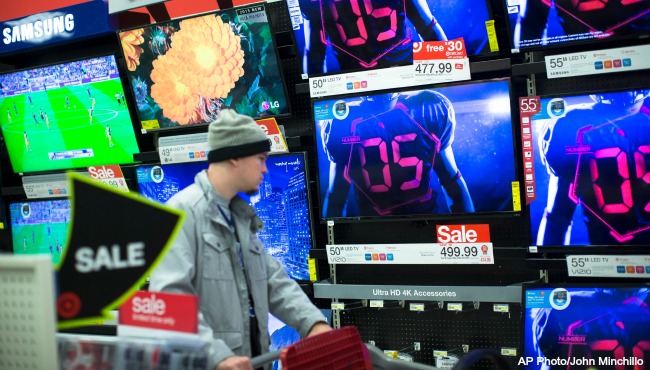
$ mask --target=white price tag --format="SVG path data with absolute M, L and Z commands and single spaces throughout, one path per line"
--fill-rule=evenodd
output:
M 501 348 L 501 354 L 504 356 L 516 356 L 517 354 L 517 349 L 515 348 Z
M 158 145 L 159 149 L 160 163 L 165 164 L 201 161 L 206 161 L 209 149 L 207 145 L 207 133 L 201 133 L 178 136 L 164 137 L 160 137 Z
M 425 307 L 426 306 L 422 303 L 410 303 L 409 306 L 409 310 L 412 311 L 416 311 L 420 312 L 424 311 Z
M 493 304 L 493 310 L 494 312 L 507 313 L 509 312 L 509 305 L 507 304 Z
M 69 185 L 66 174 L 54 174 L 50 175 L 41 175 L 25 176 L 22 178 L 23 188 L 28 199 L 43 198 L 48 198 L 67 197 L 70 192 Z
M 557 78 L 620 72 L 632 71 L 650 68 L 650 45 L 639 45 L 627 47 L 557 55 L 545 56 L 545 60 L 547 73 L 547 78 Z
M 435 360 L 435 366 L 440 369 L 449 369 L 453 368 L 458 362 L 460 360 L 456 357 L 436 357 Z
M 447 306 L 447 310 L 450 311 L 462 311 L 463 308 L 462 303 L 448 303 Z
M 493 249 L 492 243 L 444 243 L 388 244 L 342 245 L 327 245 L 328 263 L 333 264 L 494 264 Z
M 568 255 L 566 259 L 569 276 L 584 277 L 608 277 L 631 278 L 646 278 L 650 277 L 650 255 Z
M 369 306 L 373 308 L 383 308 L 384 306 L 384 301 L 382 300 L 370 300 L 369 302 Z
M 345 309 L 345 304 L 341 302 L 332 302 L 331 305 L 331 309 L 334 310 L 341 310 Z
M 316 98 L 329 96 L 360 93 L 404 87 L 409 87 L 471 79 L 469 63 L 462 38 L 454 40 L 438 42 L 435 46 L 428 46 L 431 42 L 413 44 L 414 63 L 410 65 L 341 74 L 330 76 L 309 78 L 310 98 Z M 427 50 L 438 50 L 440 48 L 444 49 L 434 54 L 427 52 Z

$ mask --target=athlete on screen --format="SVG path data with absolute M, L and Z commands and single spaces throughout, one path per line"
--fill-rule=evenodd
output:
M 607 367 L 600 360 L 621 360 L 635 357 L 642 360 L 650 357 L 650 330 L 650 312 L 647 308 L 650 303 L 649 288 L 629 289 L 594 289 L 576 290 L 568 292 L 569 296 L 564 309 L 540 308 L 535 312 L 531 330 L 533 337 L 531 342 L 535 357 L 541 359 L 571 358 L 582 359 L 594 359 L 600 370 L 630 369 L 639 368 L 635 366 L 616 366 L 612 363 Z M 540 370 L 587 370 L 590 366 L 547 365 L 535 360 L 536 366 L 526 368 Z
M 92 124 L 93 118 L 93 109 L 91 108 L 88 109 L 89 117 L 89 124 Z
M 595 103 L 569 110 L 564 116 L 553 122 L 540 133 L 540 153 L 550 175 L 547 204 L 538 232 L 538 245 L 566 245 L 570 243 L 573 216 L 579 204 L 583 213 L 590 244 L 615 245 L 632 240 L 637 244 L 650 242 L 650 213 L 650 185 L 646 169 L 650 168 L 650 111 L 642 106 L 650 90 L 634 90 L 628 92 L 610 93 L 591 96 Z M 575 154 L 578 149 L 589 149 L 581 155 Z
M 65 100 L 65 107 L 66 109 L 70 109 L 70 106 L 69 97 L 70 96 L 66 95 Z
M 31 151 L 31 148 L 28 136 L 25 130 L 24 133 L 24 141 L 25 147 L 27 151 Z
M 45 116 L 43 111 L 42 108 L 39 108 L 39 112 L 41 120 L 41 123 L 44 123 L 45 121 Z
M 421 40 L 428 41 L 448 40 L 425 0 L 370 0 L 365 2 L 325 0 L 321 1 L 301 1 L 301 10 L 306 21 L 305 28 L 305 46 L 303 58 L 307 74 L 328 72 L 324 63 L 327 44 L 332 45 L 339 65 L 359 68 L 384 67 L 409 62 L 412 55 L 412 42 Z M 409 22 L 413 25 L 418 35 L 413 35 Z M 366 4 L 360 6 L 354 4 Z
M 46 128 L 49 129 L 50 129 L 50 125 L 49 118 L 47 114 L 48 113 L 44 113 L 45 119 Z
M 30 95 L 27 96 L 27 97 L 31 107 L 33 107 L 33 103 L 32 99 Z
M 519 12 L 516 25 L 514 29 L 513 42 L 516 48 L 520 47 L 522 42 L 538 40 L 540 44 L 544 45 L 556 42 L 566 36 L 577 35 L 567 41 L 583 40 L 585 36 L 592 37 L 604 37 L 650 30 L 650 17 L 647 0 L 635 1 L 617 0 L 601 1 L 579 0 L 524 0 L 519 2 Z
M 39 124 L 36 114 L 36 113 L 32 112 L 32 116 L 36 125 L 40 125 Z
M 25 236 L 23 239 L 23 251 L 26 252 L 27 245 L 27 241 Z
M 13 108 L 15 112 L 16 116 L 20 115 L 19 114 L 17 107 L 15 102 L 13 102 Z
M 474 212 L 474 206 L 465 182 L 456 164 L 452 147 L 456 122 L 453 108 L 448 98 L 436 91 L 424 90 L 423 91 L 382 95 L 370 98 L 362 97 L 355 102 L 345 103 L 338 102 L 336 108 L 344 118 L 328 120 L 321 126 L 323 145 L 330 161 L 330 172 L 329 185 L 323 208 L 324 217 L 339 217 L 350 214 L 356 206 L 361 215 L 431 214 L 457 212 Z M 351 204 L 348 197 L 352 185 L 356 204 Z
M 8 123 L 12 123 L 12 117 L 9 109 L 7 109 Z
M 105 130 L 105 135 L 108 140 L 109 146 L 109 148 L 114 146 L 112 139 L 111 132 L 111 130 L 108 124 L 107 123 Z
M 96 102 L 96 101 L 94 97 L 92 97 L 90 98 L 91 104 L 91 108 L 94 110 Z

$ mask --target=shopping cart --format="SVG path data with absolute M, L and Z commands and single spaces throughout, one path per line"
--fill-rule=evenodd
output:
M 440 370 L 432 366 L 395 359 L 388 356 L 376 347 L 362 342 L 359 332 L 355 327 L 347 326 L 304 339 L 283 349 L 258 356 L 252 359 L 253 368 L 260 368 L 280 358 L 283 370 Z M 488 349 L 477 349 L 469 352 L 459 360 L 452 370 L 463 370 L 468 368 L 477 361 L 484 359 L 491 360 L 496 370 L 511 370 L 509 365 L 498 352 Z

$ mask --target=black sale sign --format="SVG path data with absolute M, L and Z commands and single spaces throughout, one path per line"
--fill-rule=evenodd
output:
M 57 309 L 59 330 L 91 324 L 101 319 L 110 317 L 108 311 L 119 306 L 139 288 L 170 246 L 182 223 L 183 216 L 181 212 L 150 201 L 135 194 L 119 191 L 76 173 L 70 173 L 72 210 L 72 223 L 69 240 L 59 267 Z

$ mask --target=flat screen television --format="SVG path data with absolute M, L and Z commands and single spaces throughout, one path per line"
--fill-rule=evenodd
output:
M 267 161 L 268 172 L 265 176 L 259 192 L 251 196 L 238 194 L 252 205 L 265 225 L 258 235 L 267 252 L 282 263 L 289 276 L 296 280 L 310 281 L 308 256 L 314 242 L 310 210 L 310 196 L 305 153 L 272 154 Z M 195 175 L 208 167 L 207 162 L 189 162 L 185 163 L 156 166 L 140 166 L 137 170 L 138 191 L 146 197 L 161 202 L 165 202 L 180 190 L 193 183 Z
M 70 201 L 66 199 L 60 200 L 28 201 L 9 203 L 13 250 L 15 255 L 30 254 L 42 254 L 51 255 L 54 264 L 58 264 L 67 244 L 68 232 L 68 224 L 71 218 Z
M 214 120 L 222 108 L 230 108 L 252 117 L 270 117 L 289 113 L 289 106 L 265 4 L 261 3 L 146 26 L 119 32 L 121 43 L 142 129 L 148 131 L 194 124 L 205 124 Z
M 606 39 L 618 39 L 630 37 L 638 37 L 650 34 L 650 3 L 646 0 L 505 0 L 508 16 L 512 49 L 521 51 L 579 43 L 591 43 Z
M 520 363 L 524 370 L 584 370 L 588 369 L 609 370 L 634 370 L 643 369 L 650 359 L 650 311 L 648 307 L 650 303 L 650 286 L 641 284 L 635 285 L 570 285 L 524 286 L 523 293 L 524 337 L 523 342 L 524 348 Z
M 530 204 L 531 227 L 534 245 L 548 249 L 587 246 L 650 246 L 650 121 L 649 88 L 628 91 L 598 92 L 592 94 L 566 95 L 541 98 L 540 112 L 531 117 L 534 179 L 537 199 Z
M 124 92 L 115 56 L 109 55 L 2 74 L 0 76 L 0 104 L 2 131 L 14 173 L 26 173 L 59 170 L 101 165 L 134 163 L 133 155 L 140 152 L 128 108 L 124 98 Z
M 419 41 L 430 41 L 460 38 L 464 39 L 468 56 L 491 54 L 486 23 L 493 18 L 488 1 L 480 0 L 372 1 L 347 0 L 343 1 L 323 0 L 291 0 L 286 2 L 288 6 L 298 50 L 298 56 L 302 59 L 303 73 L 312 76 L 357 71 L 367 69 L 412 64 L 412 43 Z
M 320 201 L 323 219 L 351 219 L 377 217 L 406 216 L 426 217 L 436 214 L 514 211 L 512 183 L 517 181 L 514 152 L 509 80 L 503 79 L 460 84 L 426 89 L 315 101 L 313 105 L 318 161 Z

